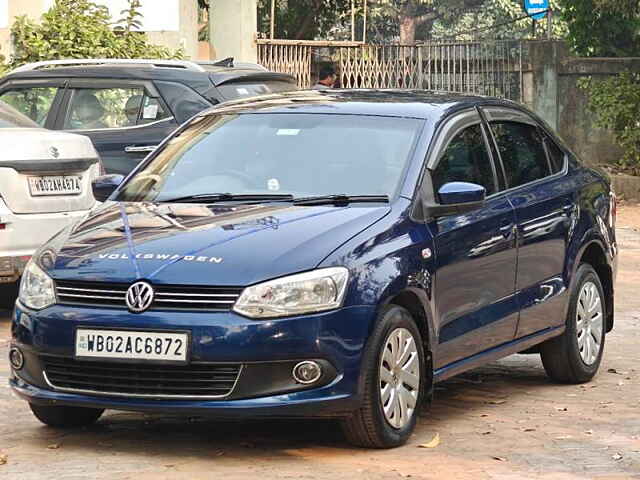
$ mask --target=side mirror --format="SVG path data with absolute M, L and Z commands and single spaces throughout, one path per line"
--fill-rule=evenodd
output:
M 467 213 L 483 206 L 486 194 L 486 190 L 483 186 L 471 183 L 463 182 L 450 182 L 441 186 L 437 193 L 437 199 L 438 203 L 425 202 L 424 207 L 426 217 L 436 218 Z
M 112 174 L 110 175 L 104 175 L 98 177 L 92 181 L 92 189 L 94 197 L 97 201 L 103 202 L 107 200 L 119 185 L 123 182 L 124 176 L 117 174 Z

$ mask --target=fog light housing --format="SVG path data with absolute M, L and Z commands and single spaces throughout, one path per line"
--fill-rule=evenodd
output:
M 9 352 L 9 360 L 12 367 L 15 371 L 22 369 L 24 365 L 24 356 L 22 352 L 16 347 L 12 347 Z
M 303 361 L 295 365 L 292 372 L 293 377 L 297 383 L 306 385 L 311 384 L 317 382 L 321 378 L 322 374 L 322 370 L 321 366 L 317 363 L 313 361 Z

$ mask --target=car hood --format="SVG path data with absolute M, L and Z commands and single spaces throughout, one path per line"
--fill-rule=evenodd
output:
M 293 206 L 287 203 L 229 206 L 189 204 L 120 203 L 108 202 L 72 229 L 62 232 L 41 251 L 40 262 L 54 279 L 126 283 L 141 279 L 160 284 L 243 286 L 295 272 L 313 269 L 336 248 L 389 213 L 390 206 Z

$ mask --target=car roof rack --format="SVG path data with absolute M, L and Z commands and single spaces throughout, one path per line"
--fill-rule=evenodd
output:
M 55 60 L 30 63 L 19 67 L 13 70 L 9 73 L 14 73 L 30 71 L 53 67 L 93 65 L 145 65 L 160 68 L 176 68 L 200 72 L 206 72 L 205 68 L 201 65 L 195 62 L 183 60 L 142 59 L 65 59 L 61 60 Z

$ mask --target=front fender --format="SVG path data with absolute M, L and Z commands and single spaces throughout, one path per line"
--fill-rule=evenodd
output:
M 342 246 L 322 263 L 323 267 L 342 265 L 348 267 L 352 276 L 346 302 L 350 305 L 373 305 L 379 310 L 402 294 L 412 309 L 417 308 L 422 320 L 426 321 L 427 341 L 429 350 L 433 351 L 432 343 L 436 337 L 431 306 L 431 286 L 433 275 L 433 258 L 426 252 L 433 252 L 433 240 L 431 234 L 424 224 L 411 220 L 408 215 L 409 209 L 405 208 L 399 213 L 392 213 Z

